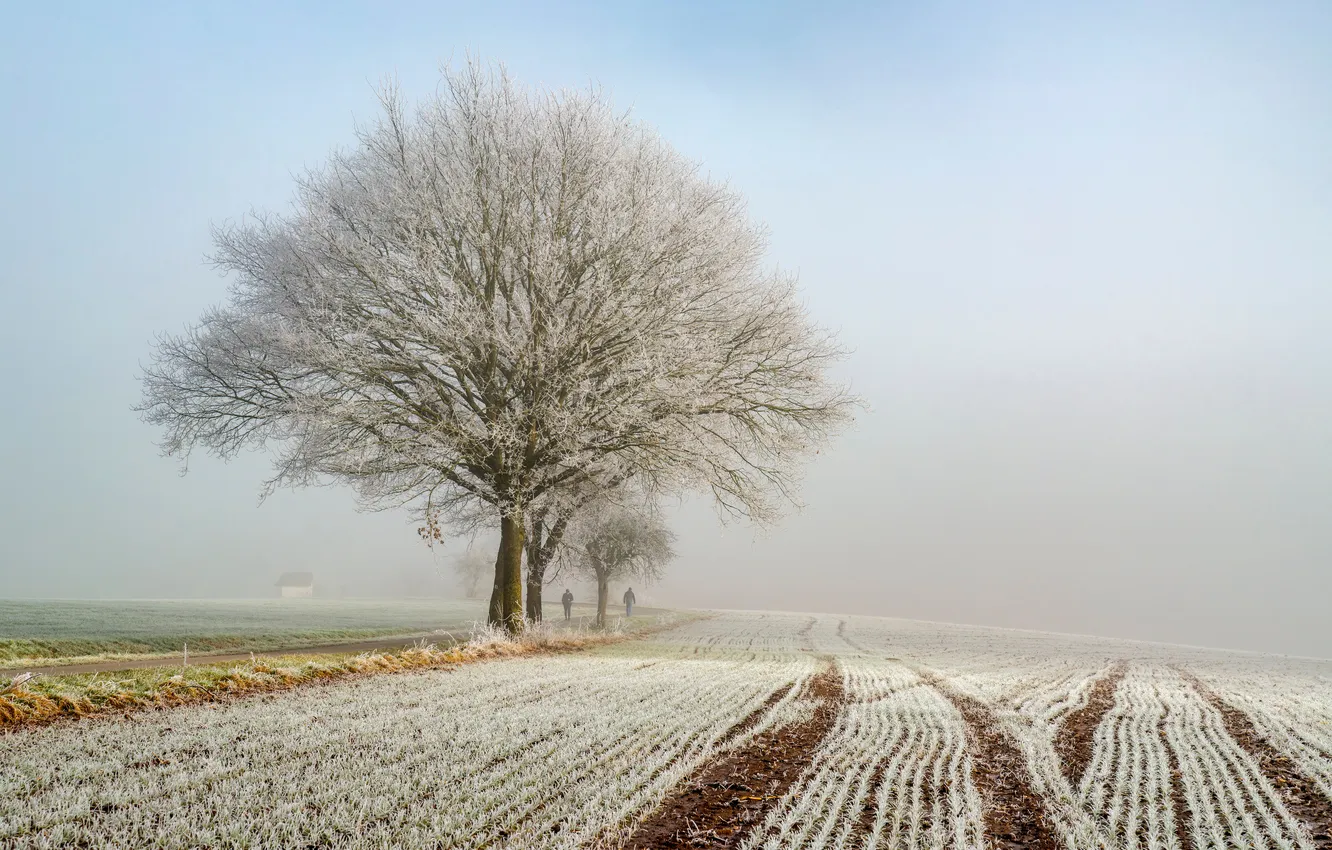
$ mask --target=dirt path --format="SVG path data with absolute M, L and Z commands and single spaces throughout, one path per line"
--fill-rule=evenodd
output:
M 757 827 L 809 764 L 815 751 L 831 729 L 845 701 L 842 676 L 835 666 L 831 664 L 809 682 L 804 695 L 819 702 L 813 717 L 804 722 L 760 733 L 746 745 L 702 767 L 681 785 L 631 836 L 629 848 L 735 848 Z M 752 727 L 776 698 L 741 724 L 737 729 Z
M 1314 847 L 1324 850 L 1332 847 L 1332 799 L 1324 796 L 1312 779 L 1304 774 L 1295 763 L 1266 740 L 1243 711 L 1229 704 L 1196 675 L 1189 671 L 1177 668 L 1183 678 L 1198 692 L 1200 696 L 1221 714 L 1226 731 L 1257 763 L 1261 771 L 1281 796 L 1287 809 L 1308 831 Z
M 1127 674 L 1127 666 L 1123 661 L 1113 664 L 1108 671 L 1092 688 L 1086 704 L 1066 717 L 1056 733 L 1055 745 L 1065 776 L 1074 788 L 1078 787 L 1093 756 L 1096 730 L 1114 705 L 1116 690 Z
M 987 845 L 996 848 L 1032 848 L 1036 850 L 1059 850 L 1059 843 L 1047 816 L 1043 800 L 1030 786 L 1025 758 L 1018 745 L 1000 726 L 990 706 L 951 687 L 947 681 L 932 671 L 918 668 L 922 678 L 953 703 L 967 723 L 973 757 L 972 778 L 985 804 L 984 817 Z

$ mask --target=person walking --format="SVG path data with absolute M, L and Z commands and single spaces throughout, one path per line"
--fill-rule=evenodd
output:
M 632 607 L 636 600 L 634 593 L 631 587 L 626 590 L 623 599 L 626 606 L 626 617 L 632 616 Z
M 564 610 L 565 620 L 571 620 L 571 608 L 574 597 L 570 590 L 566 588 L 561 598 Z

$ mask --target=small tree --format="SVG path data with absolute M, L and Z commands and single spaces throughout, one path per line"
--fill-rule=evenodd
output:
M 575 524 L 572 546 L 578 554 L 574 559 L 575 568 L 582 577 L 596 582 L 598 590 L 596 625 L 605 627 L 610 582 L 632 577 L 648 583 L 660 578 L 664 565 L 674 557 L 673 547 L 674 537 L 655 509 L 637 510 L 618 505 L 606 505 L 585 513 Z
M 468 599 L 478 597 L 482 580 L 489 574 L 493 572 L 494 565 L 493 558 L 480 549 L 469 547 L 466 551 L 456 557 L 452 563 L 453 569 Z
M 558 498 L 529 510 L 527 518 L 526 543 L 526 615 L 529 621 L 538 622 L 542 619 L 542 593 L 544 585 L 558 576 L 562 566 L 567 564 L 570 553 L 568 547 L 563 544 L 571 523 L 587 505 L 607 504 L 626 482 L 625 478 L 616 476 L 606 480 L 589 480 L 564 487 Z M 643 495 L 640 481 L 639 498 Z

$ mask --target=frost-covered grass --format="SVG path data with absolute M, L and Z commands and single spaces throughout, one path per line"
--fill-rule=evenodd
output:
M 1134 664 L 1117 691 L 1115 706 L 1098 731 L 1097 748 L 1079 793 L 1084 807 L 1108 813 L 1108 830 L 1128 847 L 1175 847 L 1176 818 L 1197 848 L 1279 848 L 1311 846 L 1308 836 L 1286 810 L 1276 788 L 1263 775 L 1255 761 L 1227 734 L 1221 715 L 1175 670 L 1156 665 Z M 1171 754 L 1177 762 L 1188 812 L 1173 812 L 1168 801 L 1172 786 Z
M 916 848 L 982 848 L 981 800 L 969 778 L 971 766 L 965 723 L 956 708 L 915 673 L 899 663 L 852 656 L 842 660 L 848 704 L 801 782 L 797 783 L 744 845 L 747 850 L 815 847 Z
M 1293 675 L 1281 670 L 1209 670 L 1205 668 L 1199 671 L 1203 680 L 1232 705 L 1244 711 L 1262 735 L 1312 779 L 1324 795 L 1332 799 L 1332 729 L 1332 677 L 1312 677 Z
M 0 727 L 49 721 L 71 716 L 77 717 L 147 706 L 168 706 L 345 677 L 350 675 L 438 667 L 477 659 L 545 651 L 567 651 L 613 642 L 643 630 L 655 629 L 684 618 L 670 613 L 657 616 L 612 621 L 607 629 L 595 629 L 564 622 L 538 623 L 518 638 L 482 624 L 474 624 L 443 645 L 420 640 L 410 649 L 388 652 L 316 654 L 290 653 L 226 662 L 138 668 L 111 672 L 56 675 L 35 678 L 13 693 L 0 694 Z
M 463 666 L 449 672 L 410 673 L 300 690 L 271 699 L 185 708 L 124 721 L 89 723 L 10 735 L 0 758 L 0 846 L 61 847 L 88 841 L 99 846 L 336 847 L 478 847 L 503 841 L 505 847 L 580 846 L 598 837 L 612 838 L 718 748 L 727 732 L 778 688 L 816 669 L 805 658 L 663 658 L 636 641 L 599 652 Z M 791 706 L 779 706 L 768 722 L 775 722 Z
M 191 654 L 215 651 L 265 651 L 426 632 L 449 627 L 457 628 L 486 615 L 483 601 L 474 600 L 372 600 L 272 599 L 264 600 L 0 600 L 0 666 L 39 666 L 58 662 L 87 663 L 99 660 L 181 653 L 183 643 L 189 642 Z
M 1043 634 L 856 617 L 732 612 L 574 654 L 550 654 L 386 676 L 363 676 L 252 698 L 0 734 L 0 846 L 217 847 L 615 847 L 690 772 L 731 745 L 727 733 L 785 684 L 801 681 L 830 660 L 841 670 L 848 701 L 804 773 L 744 840 L 746 848 L 841 848 L 845 850 L 982 849 L 985 805 L 972 778 L 977 741 L 947 691 L 980 701 L 1026 761 L 1024 780 L 1042 802 L 1060 845 L 1075 850 L 1181 850 L 1178 826 L 1197 848 L 1312 848 L 1314 844 L 1282 804 L 1281 795 L 1182 671 L 1189 670 L 1250 717 L 1258 730 L 1320 784 L 1332 777 L 1328 725 L 1332 717 L 1332 663 Z M 1086 705 L 1093 686 L 1121 661 L 1127 672 L 1093 738 L 1091 762 L 1077 784 L 1066 778 L 1054 741 L 1066 716 Z M 748 735 L 789 722 L 804 710 L 794 688 Z M 491 633 L 474 644 L 502 653 L 508 641 Z
M 721 621 L 694 626 L 703 647 L 780 645 L 836 657 L 846 677 L 848 705 L 805 775 L 744 844 L 749 848 L 980 848 L 980 807 L 966 763 L 972 758 L 962 720 L 953 706 L 917 674 L 923 670 L 943 678 L 949 688 L 981 701 L 1026 759 L 1026 781 L 1041 800 L 1059 843 L 1068 848 L 1180 850 L 1176 820 L 1195 848 L 1310 848 L 1311 837 L 1286 810 L 1278 790 L 1241 745 L 1227 734 L 1221 717 L 1177 670 L 1194 669 L 1225 698 L 1248 714 L 1260 731 L 1327 794 L 1332 776 L 1332 662 L 1062 635 L 854 617 L 743 614 L 733 618 L 749 625 L 743 634 L 720 635 Z M 1120 660 L 1128 661 L 1130 673 L 1117 689 L 1114 706 L 1097 731 L 1091 764 L 1078 787 L 1069 783 L 1054 742 L 1064 718 L 1086 705 L 1090 688 Z M 1183 810 L 1175 807 L 1171 754 L 1179 766 Z
M 983 701 L 1026 758 L 1028 783 L 1041 798 L 1059 839 L 1069 848 L 1179 850 L 1181 830 L 1197 848 L 1312 848 L 1311 839 L 1286 809 L 1278 791 L 1240 744 L 1229 736 L 1219 713 L 1178 673 L 1181 668 L 1199 671 L 1232 704 L 1246 711 L 1270 742 L 1282 749 L 1313 779 L 1332 776 L 1332 748 L 1319 750 L 1321 721 L 1332 715 L 1332 694 L 1325 676 L 1332 662 L 1042 633 L 875 620 L 842 617 L 840 635 L 866 654 L 896 656 L 943 676 L 954 689 Z M 1118 660 L 1128 661 L 1128 675 L 1116 688 L 1114 705 L 1096 731 L 1091 762 L 1078 787 L 1069 785 L 1055 751 L 1054 738 L 1064 718 L 1085 704 L 1090 687 Z M 1175 808 L 1176 781 L 1185 807 Z M 931 841 L 902 847 L 944 846 Z
M 177 656 L 187 642 L 192 656 L 206 653 L 264 651 L 300 648 L 443 631 L 466 631 L 471 623 L 486 617 L 486 602 L 478 600 L 426 599 L 400 600 L 271 599 L 265 600 L 0 600 L 0 669 Z M 552 621 L 563 621 L 558 604 L 546 610 Z

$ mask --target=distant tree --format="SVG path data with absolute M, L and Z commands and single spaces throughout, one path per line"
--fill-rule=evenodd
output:
M 586 579 L 596 583 L 598 591 L 596 625 L 605 627 L 610 583 L 632 578 L 648 583 L 659 579 L 665 566 L 674 556 L 674 536 L 664 523 L 654 506 L 637 509 L 615 504 L 603 504 L 585 511 L 573 524 L 569 543 L 575 554 L 571 559 L 576 572 Z
M 563 544 L 571 522 L 587 504 L 608 503 L 629 479 L 617 477 L 606 481 L 584 481 L 577 485 L 566 485 L 561 499 L 555 502 L 540 505 L 528 511 L 526 541 L 526 615 L 529 621 L 538 622 L 542 620 L 542 593 L 545 584 L 555 579 L 569 560 L 569 548 Z M 640 498 L 645 498 L 641 486 L 636 489 Z
M 493 558 L 480 549 L 470 547 L 458 556 L 452 562 L 453 569 L 465 593 L 468 598 L 477 598 L 482 580 L 493 571 Z
M 503 72 L 474 63 L 445 75 L 437 95 L 412 117 L 393 88 L 384 90 L 382 120 L 358 132 L 358 145 L 300 178 L 292 212 L 217 229 L 215 263 L 236 276 L 229 305 L 209 310 L 186 334 L 162 338 L 144 375 L 143 417 L 165 430 L 164 451 L 185 458 L 197 447 L 229 459 L 248 446 L 276 445 L 275 472 L 265 489 L 337 481 L 354 486 L 365 509 L 417 504 L 428 517 L 487 510 L 500 531 L 488 619 L 517 632 L 524 625 L 522 561 L 529 521 L 562 512 L 586 490 L 634 477 L 659 492 L 710 491 L 723 512 L 770 519 L 779 497 L 792 498 L 800 462 L 848 420 L 857 400 L 828 381 L 827 371 L 842 352 L 805 314 L 792 276 L 764 269 L 765 232 L 748 220 L 742 195 L 704 176 L 646 126 L 615 110 L 600 92 L 551 93 L 522 90 Z M 544 534 L 559 522 L 542 518 Z

